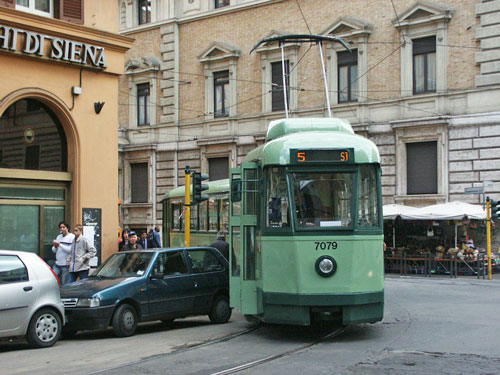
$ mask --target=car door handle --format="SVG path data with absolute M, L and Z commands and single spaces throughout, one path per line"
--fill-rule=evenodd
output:
M 33 290 L 33 287 L 31 286 L 26 286 L 22 289 L 27 292 Z

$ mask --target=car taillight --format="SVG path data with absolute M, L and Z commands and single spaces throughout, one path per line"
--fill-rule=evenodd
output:
M 61 286 L 60 281 L 58 277 L 52 268 L 40 257 L 39 257 L 46 265 L 50 270 L 56 279 L 59 287 Z

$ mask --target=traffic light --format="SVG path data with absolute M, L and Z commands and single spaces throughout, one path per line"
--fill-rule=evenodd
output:
M 203 173 L 192 171 L 192 183 L 193 189 L 192 204 L 197 204 L 205 200 L 208 200 L 208 196 L 202 194 L 203 190 L 208 190 L 208 185 L 206 184 L 202 184 L 202 181 L 206 180 L 210 177 L 208 175 Z
M 491 216 L 491 220 L 496 220 L 500 218 L 500 214 L 498 213 L 500 210 L 499 204 L 500 202 L 498 201 L 492 200 L 490 199 Z

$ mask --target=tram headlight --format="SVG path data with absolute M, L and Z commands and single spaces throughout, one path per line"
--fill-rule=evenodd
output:
M 337 267 L 337 265 L 336 261 L 332 257 L 325 255 L 317 259 L 315 266 L 317 272 L 320 276 L 325 277 L 329 277 L 333 275 L 336 271 Z

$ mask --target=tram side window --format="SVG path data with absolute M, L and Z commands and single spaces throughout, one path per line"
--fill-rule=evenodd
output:
M 281 167 L 275 167 L 267 169 L 267 199 L 266 222 L 267 227 L 289 227 L 289 220 L 288 209 L 289 205 L 285 169 Z
M 377 172 L 376 166 L 372 165 L 362 165 L 360 168 L 360 175 L 358 205 L 358 226 L 363 227 L 367 227 L 378 226 L 378 215 Z
M 220 218 L 221 226 L 221 230 L 225 230 L 227 232 L 229 229 L 229 199 L 227 198 L 220 201 L 221 203 Z
M 209 232 L 210 231 L 214 232 L 218 231 L 218 207 L 220 200 L 209 198 L 208 203 Z
M 181 204 L 172 204 L 172 224 L 171 228 L 176 231 L 180 231 L 182 228 L 182 217 L 183 209 Z
M 231 209 L 231 216 L 239 216 L 241 212 L 241 200 L 235 201 L 233 199 Z M 233 180 L 241 180 L 241 175 L 238 174 L 234 174 L 233 176 Z
M 198 209 L 199 205 L 193 205 L 191 208 L 190 212 L 191 218 L 191 230 L 193 231 L 197 231 L 198 229 Z
M 202 231 L 206 231 L 208 230 L 207 225 L 207 220 L 208 216 L 207 207 L 208 202 L 204 201 L 204 202 L 199 203 L 199 230 Z

